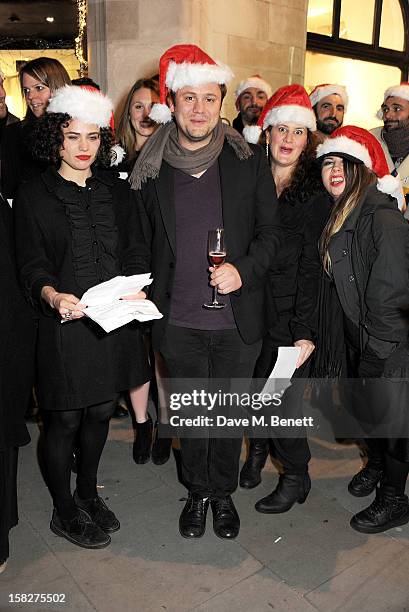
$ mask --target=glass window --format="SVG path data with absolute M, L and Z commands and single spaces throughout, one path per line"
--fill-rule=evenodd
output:
M 367 0 L 363 1 L 351 0 L 342 0 L 340 22 L 340 38 L 346 39 L 368 44 L 372 44 L 373 25 L 374 17 L 374 8 L 375 0 Z
M 333 35 L 332 34 L 333 0 L 310 0 L 308 4 L 307 25 L 307 31 L 329 36 Z
M 404 34 L 403 19 L 399 0 L 383 0 L 381 24 L 379 46 L 400 51 L 404 51 Z
M 349 98 L 348 110 L 344 119 L 344 125 L 349 124 L 357 125 L 364 128 L 369 129 L 381 124 L 375 116 L 383 100 L 383 92 L 390 86 L 400 82 L 401 76 L 399 68 L 352 59 L 333 56 L 307 51 L 305 67 L 305 88 L 310 92 L 316 84 L 336 82 L 346 86 Z M 365 88 L 361 87 L 364 82 Z

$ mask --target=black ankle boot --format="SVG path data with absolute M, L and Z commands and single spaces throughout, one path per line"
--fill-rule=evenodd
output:
M 240 487 L 250 489 L 256 487 L 261 481 L 261 471 L 265 465 L 269 450 L 269 444 L 268 439 L 249 439 L 249 452 L 248 457 L 241 470 L 240 475 Z
M 151 453 L 152 462 L 156 465 L 163 465 L 169 460 L 171 452 L 172 444 L 172 438 L 162 437 L 158 436 L 158 426 L 156 423 L 153 436 L 153 443 Z
M 144 423 L 136 423 L 136 436 L 133 445 L 133 460 L 138 464 L 144 464 L 148 462 L 150 458 L 151 447 L 152 443 L 152 421 L 149 415 L 148 418 Z
M 88 513 L 79 508 L 76 516 L 70 520 L 65 520 L 60 518 L 56 510 L 54 509 L 50 526 L 51 530 L 57 535 L 66 539 L 76 545 L 85 548 L 96 549 L 103 548 L 109 545 L 111 541 L 110 536 L 101 529 L 90 517 Z
M 348 490 L 350 494 L 356 497 L 364 497 L 371 494 L 376 488 L 377 484 L 381 481 L 384 473 L 381 465 L 373 464 L 369 461 L 367 465 L 361 469 L 358 473 L 354 475 L 348 485 Z
M 382 486 L 377 491 L 376 498 L 369 507 L 353 516 L 350 522 L 351 527 L 358 532 L 371 534 L 383 532 L 389 529 L 403 525 L 409 522 L 409 503 L 407 495 L 395 495 L 395 488 L 388 486 Z
M 311 479 L 307 473 L 302 475 L 283 474 L 279 476 L 279 482 L 275 490 L 269 495 L 261 499 L 256 503 L 255 508 L 258 512 L 265 513 L 281 513 L 286 512 L 291 509 L 293 505 L 297 502 L 301 504 L 305 502 L 311 487 Z

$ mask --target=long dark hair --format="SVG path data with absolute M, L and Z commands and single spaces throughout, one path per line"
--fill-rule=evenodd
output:
M 67 126 L 72 117 L 65 113 L 46 113 L 33 124 L 30 135 L 30 140 L 29 145 L 33 156 L 40 161 L 50 163 L 59 169 L 61 162 L 60 151 L 64 143 L 64 137 L 63 128 Z M 100 146 L 94 164 L 103 167 L 109 167 L 111 160 L 111 148 L 113 141 L 113 133 L 110 127 L 100 128 Z
M 289 183 L 283 190 L 280 196 L 280 201 L 284 203 L 289 203 L 293 204 L 297 202 L 304 203 L 315 194 L 323 190 L 319 165 L 316 163 L 315 154 L 317 144 L 313 135 L 308 129 L 306 146 L 301 154 L 291 175 Z
M 332 236 L 340 230 L 347 218 L 355 208 L 367 187 L 375 183 L 376 179 L 376 175 L 372 172 L 362 163 L 353 162 L 344 158 L 343 163 L 345 182 L 345 188 L 343 193 L 336 201 L 332 209 L 331 214 L 322 234 L 320 241 L 320 252 L 325 272 L 331 275 L 331 261 L 328 249 Z

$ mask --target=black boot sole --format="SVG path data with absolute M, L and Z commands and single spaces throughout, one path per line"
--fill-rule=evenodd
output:
M 50 521 L 50 528 L 53 533 L 58 536 L 64 538 L 74 544 L 82 548 L 93 549 L 101 549 L 107 547 L 111 543 L 111 539 L 109 535 L 107 542 L 102 543 L 98 544 L 90 545 L 84 543 L 80 543 L 79 541 L 72 537 L 66 532 L 60 529 Z
M 404 525 L 409 522 L 409 513 L 407 516 L 390 522 L 385 526 L 376 526 L 372 527 L 368 526 L 362 526 L 355 522 L 353 516 L 350 522 L 350 526 L 356 531 L 361 533 L 372 534 L 381 533 L 390 529 Z
M 348 493 L 355 497 L 360 498 L 366 497 L 372 494 L 376 489 L 376 484 L 373 489 L 371 491 L 367 492 L 358 492 L 353 490 L 348 487 Z

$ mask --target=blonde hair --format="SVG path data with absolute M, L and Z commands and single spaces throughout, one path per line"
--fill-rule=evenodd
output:
M 117 131 L 117 138 L 122 147 L 124 148 L 127 154 L 127 158 L 131 159 L 135 154 L 136 135 L 130 119 L 130 108 L 133 96 L 135 92 L 142 88 L 147 88 L 154 92 L 159 97 L 159 85 L 157 81 L 151 78 L 145 79 L 143 78 L 136 81 L 129 92 L 126 99 L 123 111 L 120 118 Z
M 367 187 L 375 183 L 377 176 L 362 163 L 356 163 L 343 158 L 343 162 L 345 181 L 345 188 L 343 193 L 334 204 L 328 221 L 324 229 L 320 239 L 319 248 L 324 269 L 327 274 L 331 276 L 331 261 L 329 253 L 329 244 L 332 236 L 340 230 L 349 216 L 354 210 Z

